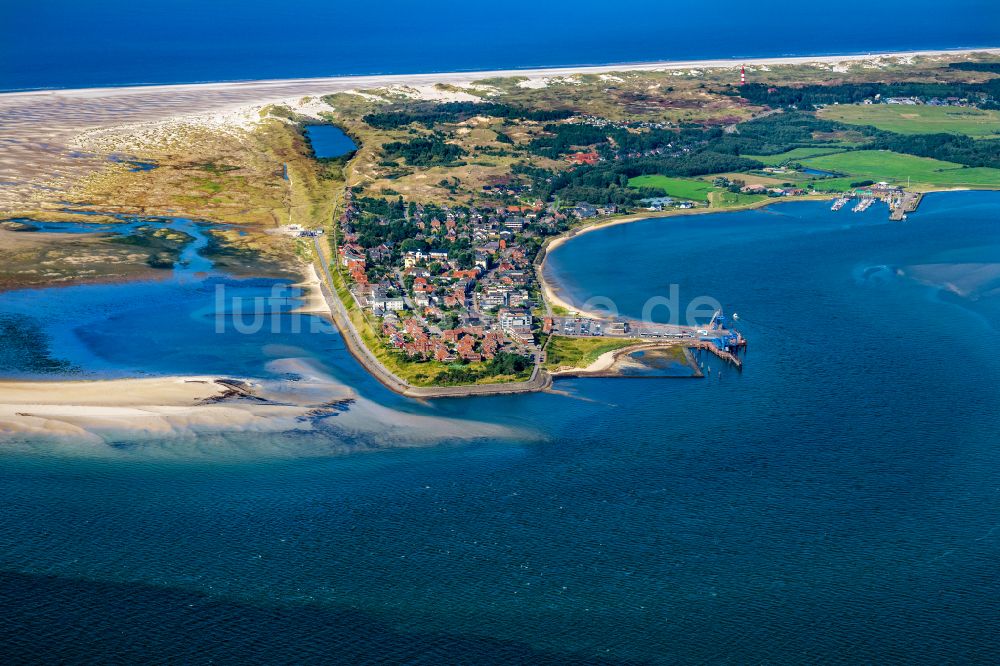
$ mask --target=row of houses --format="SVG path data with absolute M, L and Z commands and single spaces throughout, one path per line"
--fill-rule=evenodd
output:
M 411 359 L 434 360 L 441 362 L 452 362 L 460 359 L 467 362 L 477 362 L 493 359 L 501 351 L 507 350 L 510 346 L 510 342 L 501 332 L 487 330 L 479 326 L 468 326 L 441 331 L 440 335 L 434 336 L 418 318 L 412 317 L 402 321 L 392 316 L 383 321 L 383 333 L 393 347 L 399 349 Z
M 350 276 L 352 293 L 361 305 L 382 319 L 383 332 L 390 345 L 414 359 L 459 360 L 471 362 L 493 358 L 500 348 L 526 354 L 536 351 L 531 311 L 534 286 L 533 253 L 522 243 L 534 235 L 557 232 L 571 216 L 584 217 L 612 213 L 613 209 L 582 203 L 564 213 L 536 202 L 475 209 L 453 209 L 415 206 L 391 208 L 393 215 L 405 214 L 405 220 L 392 222 L 373 215 L 365 200 L 351 200 L 340 221 L 344 242 L 338 247 L 338 261 Z M 390 242 L 392 226 L 406 223 L 417 229 L 411 238 L 423 242 L 424 248 L 409 246 L 397 236 Z M 386 228 L 385 238 L 371 247 L 372 228 Z M 376 209 L 386 211 L 382 203 Z
M 805 189 L 797 187 L 770 187 L 760 184 L 749 184 L 740 188 L 740 192 L 750 194 L 766 194 L 770 196 L 798 196 L 806 193 Z

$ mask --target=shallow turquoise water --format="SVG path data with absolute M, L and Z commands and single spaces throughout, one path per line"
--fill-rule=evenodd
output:
M 278 340 L 318 359 L 364 394 L 407 409 L 528 426 L 544 433 L 541 442 L 495 441 L 325 457 L 311 438 L 271 456 L 264 445 L 237 459 L 230 453 L 246 441 L 206 440 L 197 455 L 166 461 L 143 450 L 85 459 L 47 448 L 0 457 L 0 644 L 13 657 L 102 661 L 102 657 L 200 662 L 407 661 L 419 663 L 614 662 L 991 661 L 999 645 L 992 629 L 1000 619 L 1000 518 L 997 386 L 1000 364 L 990 344 L 997 334 L 1000 193 L 931 194 L 905 225 L 888 223 L 884 208 L 831 213 L 828 204 L 788 203 L 753 212 L 648 221 L 585 234 L 552 253 L 549 266 L 574 298 L 607 295 L 628 315 L 676 282 L 684 299 L 708 294 L 739 315 L 750 345 L 743 374 L 722 368 L 706 380 L 568 380 L 556 384 L 565 393 L 447 401 L 420 406 L 392 397 L 359 370 L 333 335 L 291 334 Z M 99 287 L 63 293 L 61 302 L 109 311 L 105 322 L 85 322 L 73 346 L 57 336 L 52 344 L 102 372 L 142 367 L 166 373 L 204 364 L 214 371 L 240 373 L 262 368 L 271 337 L 206 345 L 198 313 L 212 300 L 203 283 L 179 281 L 111 297 Z M 138 321 L 122 303 L 153 299 L 183 330 L 164 334 L 157 313 L 145 313 L 161 345 L 134 349 L 117 336 Z M 149 349 L 192 344 L 166 360 Z

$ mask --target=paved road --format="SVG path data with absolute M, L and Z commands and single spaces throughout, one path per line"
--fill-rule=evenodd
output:
M 320 278 L 321 292 L 330 310 L 334 323 L 343 335 L 348 350 L 374 377 L 391 390 L 409 397 L 427 398 L 509 394 L 539 391 L 548 388 L 552 382 L 551 376 L 536 362 L 530 378 L 524 382 L 502 384 L 441 387 L 415 387 L 394 374 L 379 361 L 364 343 L 349 316 L 345 306 L 334 291 L 328 251 L 323 237 L 314 237 L 315 255 L 314 263 Z

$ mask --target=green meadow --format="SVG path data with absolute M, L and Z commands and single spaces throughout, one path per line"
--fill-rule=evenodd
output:
M 838 193 L 845 192 L 852 189 L 852 184 L 861 180 L 869 180 L 855 176 L 849 176 L 851 177 L 815 179 L 811 181 L 816 192 L 825 192 Z
M 873 126 L 883 130 L 906 134 L 950 133 L 967 135 L 975 138 L 1000 137 L 1000 111 L 961 107 L 946 107 L 919 105 L 880 105 L 835 105 L 826 107 L 818 113 L 819 117 L 848 124 Z
M 756 194 L 734 193 L 724 189 L 719 189 L 714 192 L 710 198 L 711 206 L 719 208 L 729 208 L 749 205 L 763 200 L 768 199 L 768 195 Z
M 886 151 L 865 150 L 839 153 L 801 160 L 803 165 L 821 170 L 836 172 L 867 179 L 905 184 L 909 181 L 912 185 L 951 187 L 1000 188 L 1000 169 L 981 167 L 973 168 L 950 162 Z
M 813 157 L 835 153 L 843 149 L 836 147 L 818 147 L 801 147 L 792 149 L 785 152 L 772 155 L 744 155 L 745 158 L 756 160 L 770 166 L 774 166 L 789 162 L 796 162 Z
M 669 177 L 661 175 L 644 175 L 630 178 L 629 187 L 643 187 L 660 188 L 666 191 L 669 196 L 677 198 L 698 201 L 707 201 L 709 193 L 715 189 L 712 185 L 703 181 L 689 179 Z

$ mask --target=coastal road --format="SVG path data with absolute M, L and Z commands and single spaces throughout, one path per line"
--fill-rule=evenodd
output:
M 553 380 L 536 359 L 531 377 L 525 382 L 499 384 L 438 387 L 416 387 L 396 376 L 377 359 L 364 342 L 350 318 L 345 306 L 335 292 L 333 279 L 330 269 L 330 256 L 323 237 L 314 237 L 315 256 L 314 263 L 319 276 L 321 293 L 329 308 L 332 320 L 344 338 L 347 349 L 374 377 L 389 389 L 404 396 L 418 398 L 462 397 L 484 395 L 513 394 L 540 391 L 550 387 Z

